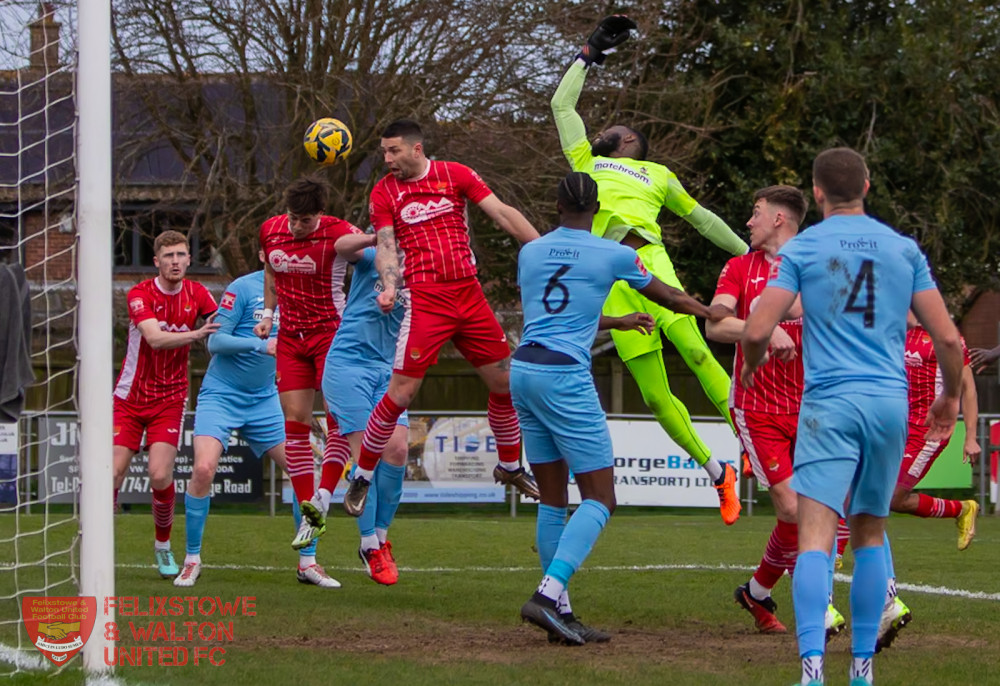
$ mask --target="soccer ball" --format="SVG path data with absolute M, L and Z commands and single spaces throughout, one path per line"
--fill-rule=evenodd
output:
M 349 154 L 352 148 L 352 134 L 345 124 L 336 118 L 321 118 L 309 125 L 305 134 L 303 141 L 304 148 L 309 156 L 320 165 L 330 165 Z

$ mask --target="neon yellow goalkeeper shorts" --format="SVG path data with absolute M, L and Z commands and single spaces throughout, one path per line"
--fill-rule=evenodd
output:
M 617 281 L 613 286 L 603 308 L 603 315 L 618 317 L 637 312 L 647 312 L 654 318 L 657 330 L 649 335 L 634 331 L 627 332 L 612 330 L 611 335 L 622 360 L 627 361 L 647 353 L 662 350 L 660 332 L 666 333 L 667 329 L 675 322 L 690 315 L 676 313 L 655 303 L 631 288 L 625 281 Z M 683 288 L 676 275 L 672 263 L 663 246 L 655 244 L 646 244 L 636 251 L 649 272 L 665 283 L 679 289 Z

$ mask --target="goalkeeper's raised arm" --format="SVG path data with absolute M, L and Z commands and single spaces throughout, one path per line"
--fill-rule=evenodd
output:
M 626 125 L 614 125 L 598 134 L 592 142 L 588 141 L 584 121 L 576 110 L 587 72 L 592 64 L 602 64 L 608 51 L 624 43 L 637 26 L 632 20 L 622 15 L 613 15 L 602 20 L 567 70 L 551 100 L 551 105 L 563 152 L 573 170 L 587 172 L 599 183 L 601 208 L 594 221 L 594 233 L 619 242 L 627 240 L 662 245 L 661 231 L 656 219 L 663 206 L 692 225 L 702 236 L 733 255 L 745 254 L 748 248 L 744 241 L 716 214 L 698 204 L 686 191 L 674 173 L 663 165 L 647 162 L 648 142 L 641 132 Z
M 601 64 L 605 60 L 605 52 L 625 42 L 636 25 L 631 19 L 622 15 L 614 15 L 604 19 L 591 35 L 565 74 L 552 99 L 551 104 L 562 148 L 568 159 L 573 170 L 578 171 L 589 163 L 593 157 L 587 138 L 584 122 L 576 111 L 576 107 L 588 69 L 594 63 Z

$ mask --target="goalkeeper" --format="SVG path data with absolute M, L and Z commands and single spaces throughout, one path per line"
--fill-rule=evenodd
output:
M 573 170 L 588 173 L 598 183 L 600 208 L 594 220 L 592 233 L 635 249 L 649 272 L 676 289 L 684 289 L 664 248 L 657 216 L 664 206 L 694 227 L 703 236 L 733 255 L 745 254 L 749 248 L 717 215 L 699 205 L 685 190 L 673 172 L 665 166 L 647 161 L 648 141 L 639 131 L 618 124 L 600 133 L 592 143 L 587 138 L 584 122 L 575 109 L 589 67 L 604 62 L 605 52 L 625 42 L 636 23 L 622 15 L 604 18 L 564 75 L 551 101 L 562 149 Z M 671 393 L 662 356 L 662 343 L 659 335 L 648 336 L 634 331 L 611 331 L 619 355 L 638 384 L 644 400 L 668 435 L 709 473 L 719 494 L 721 515 L 728 526 L 738 520 L 741 507 L 735 485 L 737 476 L 731 464 L 720 464 L 694 430 L 686 407 Z M 621 282 L 615 283 L 602 311 L 609 318 L 643 311 L 653 316 L 658 330 L 672 342 L 722 416 L 731 422 L 728 404 L 730 378 L 711 353 L 692 316 L 675 313 L 647 299 Z

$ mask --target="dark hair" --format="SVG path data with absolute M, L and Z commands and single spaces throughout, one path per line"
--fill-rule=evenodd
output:
M 758 190 L 754 196 L 754 201 L 765 200 L 770 204 L 779 205 L 787 209 L 791 214 L 795 224 L 801 224 L 808 209 L 808 202 L 805 196 L 799 189 L 785 185 L 775 185 Z
M 639 148 L 639 153 L 635 159 L 640 160 L 646 160 L 649 152 L 649 145 L 647 137 L 642 132 L 630 127 L 626 127 L 636 138 Z
M 161 248 L 182 244 L 188 247 L 188 238 L 182 233 L 175 230 L 166 230 L 155 237 L 153 247 L 155 256 L 158 254 Z
M 304 176 L 291 183 L 285 190 L 284 197 L 286 208 L 292 213 L 298 215 L 311 215 L 323 212 L 327 205 L 329 193 L 329 186 L 325 180 L 315 176 Z
M 581 172 L 570 172 L 560 182 L 558 188 L 558 199 L 564 211 L 571 212 L 586 212 L 594 209 L 598 201 L 598 185 L 588 174 Z
M 839 147 L 823 151 L 815 159 L 813 166 L 813 183 L 824 192 L 830 202 L 834 204 L 847 203 L 863 199 L 865 183 L 868 178 L 868 170 L 863 156 L 850 148 Z
M 423 135 L 421 127 L 416 121 L 408 119 L 397 119 L 389 124 L 382 132 L 382 138 L 392 138 L 401 137 L 410 143 L 414 143 L 423 141 Z

